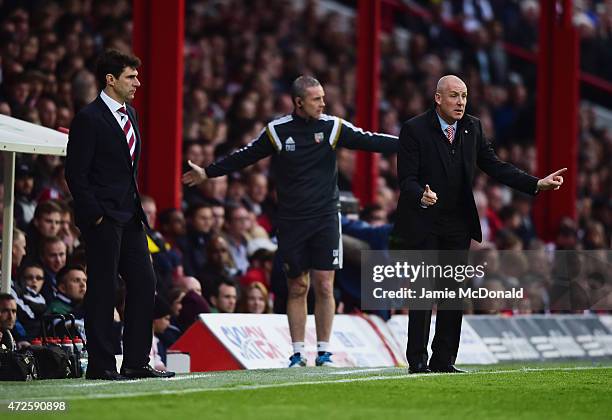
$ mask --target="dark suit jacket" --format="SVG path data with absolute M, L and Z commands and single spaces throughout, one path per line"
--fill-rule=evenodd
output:
M 426 183 L 440 197 L 447 193 L 448 187 L 447 167 L 442 155 L 449 152 L 440 137 L 447 141 L 443 135 L 436 112 L 434 108 L 405 122 L 402 128 L 399 139 L 400 145 L 398 156 L 398 173 L 400 188 L 400 195 L 393 234 L 403 239 L 406 244 L 418 244 L 432 231 L 433 224 L 439 214 L 439 209 L 434 205 L 428 208 L 422 208 L 420 203 Z M 456 137 L 461 136 L 460 143 L 463 155 L 464 181 L 462 187 L 462 202 L 467 206 L 462 210 L 466 216 L 471 238 L 480 242 L 482 238 L 479 220 L 472 192 L 472 185 L 476 166 L 498 181 L 522 192 L 533 195 L 535 194 L 538 179 L 522 171 L 510 164 L 499 160 L 490 144 L 483 136 L 480 120 L 465 113 L 463 118 L 458 123 Z
M 66 164 L 66 179 L 74 199 L 75 215 L 75 222 L 83 230 L 90 228 L 99 217 L 104 216 L 120 222 L 128 222 L 137 213 L 143 222 L 147 223 L 140 201 L 137 184 L 137 170 L 141 149 L 141 140 L 135 109 L 127 104 L 127 112 L 136 136 L 135 160 L 132 166 L 125 135 L 109 109 L 102 99 L 98 98 L 83 108 L 74 118 L 70 128 Z

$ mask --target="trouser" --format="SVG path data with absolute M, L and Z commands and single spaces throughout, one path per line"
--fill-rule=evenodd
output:
M 123 337 L 123 367 L 141 367 L 148 364 L 152 340 L 152 323 L 155 293 L 155 278 L 142 222 L 136 216 L 124 224 L 105 217 L 102 222 L 84 232 L 87 246 L 88 281 L 85 299 L 85 323 L 90 370 L 115 370 L 116 365 L 113 344 L 113 316 L 117 296 L 118 274 L 126 284 Z
M 429 366 L 443 366 L 454 364 L 458 351 L 459 346 L 463 311 L 456 308 L 460 305 L 456 302 L 438 302 L 435 333 L 432 345 L 432 355 Z M 438 261 L 442 264 L 467 264 L 467 253 L 470 243 L 470 235 L 467 226 L 460 218 L 451 217 L 440 220 L 433 232 L 427 235 L 423 241 L 415 246 L 411 246 L 412 249 L 447 251 L 465 251 L 463 252 L 452 252 L 450 256 L 442 251 L 441 255 L 447 261 Z M 409 365 L 427 364 L 428 358 L 427 346 L 429 339 L 432 310 L 419 309 L 417 310 L 409 310 L 408 333 L 408 340 L 406 352 L 406 357 Z M 401 239 L 393 247 L 402 250 Z M 456 286 L 451 279 L 449 286 Z M 437 287 L 442 288 L 440 282 Z M 446 306 L 453 309 L 445 309 Z

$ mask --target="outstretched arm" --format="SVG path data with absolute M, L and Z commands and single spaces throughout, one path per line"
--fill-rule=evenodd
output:
M 510 163 L 500 160 L 495 153 L 489 141 L 485 139 L 482 133 L 482 128 L 479 123 L 477 128 L 481 131 L 478 136 L 477 164 L 480 169 L 499 182 L 504 184 L 512 188 L 531 195 L 535 195 L 538 189 L 539 179 L 521 170 Z
M 208 178 L 222 176 L 241 169 L 254 163 L 263 158 L 268 156 L 277 151 L 276 147 L 266 130 L 264 129 L 257 138 L 246 146 L 236 151 L 224 158 L 210 165 L 205 169 L 198 166 L 189 161 L 188 163 L 192 169 L 185 173 L 182 178 L 182 182 L 189 186 L 194 186 L 202 182 Z
M 398 136 L 366 131 L 352 124 L 337 117 L 337 121 L 334 121 L 334 125 L 331 136 L 331 143 L 334 148 L 338 146 L 353 149 L 384 153 L 397 153 L 399 148 Z
M 188 186 L 192 187 L 199 184 L 203 182 L 208 178 L 205 169 L 191 162 L 191 160 L 188 160 L 188 164 L 192 169 L 185 173 L 182 177 L 182 182 Z

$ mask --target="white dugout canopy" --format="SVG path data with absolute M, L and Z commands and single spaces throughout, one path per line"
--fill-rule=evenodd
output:
M 2 263 L 1 292 L 10 292 L 11 282 L 13 221 L 15 162 L 15 153 L 22 153 L 56 155 L 65 156 L 68 139 L 68 135 L 61 132 L 0 114 L 0 150 L 3 154 L 4 172 L 4 201 L 2 241 Z

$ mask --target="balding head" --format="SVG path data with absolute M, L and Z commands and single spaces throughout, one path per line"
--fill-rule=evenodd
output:
M 185 292 L 193 291 L 202 296 L 202 290 L 201 285 L 198 279 L 194 277 L 189 276 L 185 276 L 180 278 L 175 281 L 175 286 L 179 288 Z
M 467 88 L 464 82 L 458 77 L 454 75 L 446 75 L 438 80 L 436 89 L 436 93 L 442 93 L 451 88 L 463 88 L 463 90 L 467 91 Z
M 467 88 L 464 82 L 456 76 L 452 75 L 446 75 L 439 80 L 436 89 L 435 97 L 436 109 L 441 118 L 449 124 L 453 124 L 462 118 L 464 114 L 467 101 Z

